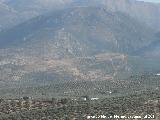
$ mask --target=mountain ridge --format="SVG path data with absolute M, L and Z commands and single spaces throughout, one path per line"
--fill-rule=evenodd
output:
M 72 7 L 64 8 L 66 9 L 54 10 L 46 14 L 38 16 L 15 26 L 9 29 L 3 30 L 0 33 L 0 51 L 1 53 L 0 66 L 1 81 L 19 81 L 23 82 L 28 81 L 32 82 L 35 81 L 49 81 L 64 80 L 68 81 L 73 80 L 89 80 L 93 81 L 104 80 L 110 80 L 115 81 L 129 76 L 133 74 L 159 71 L 159 62 L 154 56 L 152 61 L 149 52 L 145 49 L 145 53 L 148 53 L 148 56 L 144 58 L 144 54 L 138 54 L 145 48 L 148 48 L 151 44 L 155 43 L 160 40 L 157 34 L 157 30 L 154 30 L 144 23 L 141 22 L 134 17 L 129 15 L 120 10 L 116 11 L 108 9 L 105 5 L 95 5 L 95 3 L 88 0 L 90 6 L 78 6 L 84 3 L 74 3 Z M 157 47 L 153 44 L 153 48 Z
M 9 19 L 7 19 L 9 18 L 4 16 L 4 19 L 1 18 L 1 25 L 3 29 L 10 28 L 18 24 L 27 20 L 46 13 L 58 8 L 59 9 L 61 9 L 75 6 L 75 5 L 79 6 L 78 5 L 82 6 L 85 5 L 97 5 L 95 6 L 102 5 L 109 9 L 107 10 L 115 11 L 119 11 L 129 15 L 134 18 L 154 29 L 160 30 L 159 22 L 160 20 L 160 4 L 156 3 L 149 3 L 141 1 L 131 0 L 100 0 L 102 1 L 94 0 L 80 0 L 82 1 L 76 0 L 62 0 L 64 1 L 49 0 L 45 1 L 39 0 L 33 1 L 35 0 L 30 0 L 30 2 L 25 0 L 16 1 L 4 0 L 5 1 L 0 1 L 0 3 L 13 10 L 16 12 L 16 16 L 13 12 L 5 15 L 10 15 Z M 10 19 L 13 19 L 11 22 Z

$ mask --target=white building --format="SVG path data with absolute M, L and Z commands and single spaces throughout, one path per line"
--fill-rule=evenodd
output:
M 98 98 L 91 98 L 92 101 L 100 99 Z
M 160 76 L 160 73 L 155 74 L 158 76 Z

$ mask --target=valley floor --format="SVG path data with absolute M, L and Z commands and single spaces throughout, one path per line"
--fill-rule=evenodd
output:
M 76 99 L 65 98 L 57 99 L 54 98 L 50 99 L 33 99 L 28 97 L 24 97 L 20 99 L 1 99 L 0 104 L 0 120 L 82 120 L 93 119 L 97 120 L 101 119 L 110 120 L 133 120 L 137 118 L 139 119 L 137 120 L 146 120 L 144 119 L 153 120 L 159 120 L 160 118 L 160 95 L 159 91 L 146 91 L 138 95 L 130 95 L 121 97 L 117 97 L 98 99 L 92 99 L 88 96 L 82 96 Z

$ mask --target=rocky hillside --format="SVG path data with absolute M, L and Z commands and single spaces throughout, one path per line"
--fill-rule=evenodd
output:
M 86 0 L 88 1 L 82 1 L 76 0 L 66 7 L 59 10 L 54 10 L 44 15 L 40 15 L 15 26 L 9 29 L 4 30 L 0 32 L 0 69 L 1 81 L 31 81 L 29 82 L 38 81 L 83 80 L 116 80 L 119 78 L 123 78 L 135 73 L 151 72 L 159 71 L 159 68 L 157 59 L 153 58 L 153 60 L 148 59 L 152 53 L 150 53 L 150 45 L 154 49 L 158 46 L 157 42 L 160 40 L 156 30 L 151 29 L 149 24 L 147 25 L 138 19 L 130 14 L 122 10 L 124 3 L 124 10 L 128 4 L 137 4 L 139 5 L 148 3 L 137 2 L 133 1 L 124 1 L 120 4 L 116 3 L 118 1 L 112 1 L 106 0 L 101 2 Z M 147 53 L 147 58 L 141 58 Z M 117 7 L 121 5 L 121 10 Z M 115 10 L 112 6 L 116 6 L 116 10 Z M 134 14 L 134 10 L 130 12 Z M 18 3 L 14 5 L 19 5 Z
M 128 53 L 132 53 L 137 50 L 141 48 L 150 44 L 150 43 L 158 40 L 158 38 L 153 31 L 144 25 L 133 19 L 125 14 L 117 12 L 111 12 L 102 7 L 101 8 L 97 7 L 79 7 L 75 6 L 75 7 L 51 13 L 48 15 L 40 16 L 26 22 L 6 31 L 1 32 L 0 37 L 0 43 L 1 48 L 12 47 L 26 47 L 33 47 L 34 49 L 39 47 L 40 49 L 46 45 L 48 49 L 51 47 L 53 48 L 49 50 L 59 49 L 60 47 L 59 53 L 63 49 L 64 52 L 71 52 L 75 54 L 81 54 L 79 53 L 75 53 L 85 50 L 86 52 L 95 53 L 101 51 L 106 51 Z

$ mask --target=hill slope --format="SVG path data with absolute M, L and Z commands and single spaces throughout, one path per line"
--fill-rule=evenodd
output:
M 72 43 L 76 42 L 72 47 L 75 46 L 75 49 L 81 47 L 76 45 L 81 44 L 82 47 L 90 47 L 89 50 L 93 52 L 103 51 L 107 51 L 127 53 L 132 53 L 136 50 L 148 45 L 152 42 L 158 40 L 158 37 L 156 37 L 154 32 L 142 24 L 141 24 L 132 18 L 122 13 L 116 12 L 108 12 L 105 8 L 93 7 L 74 7 L 74 8 L 58 11 L 45 16 L 41 16 L 28 21 L 9 30 L 0 33 L 0 47 L 3 48 L 8 47 L 9 45 L 13 46 L 15 45 L 21 47 L 21 45 L 29 46 L 38 44 L 47 45 L 47 43 L 52 42 L 55 48 L 56 40 L 58 42 L 63 41 L 64 47 Z M 72 48 L 68 46 L 67 51 Z
M 99 81 L 103 80 L 108 81 L 116 81 L 127 77 L 133 74 L 160 71 L 159 63 L 157 59 L 142 58 L 142 55 L 138 56 L 141 51 L 159 40 L 159 38 L 152 29 L 138 21 L 129 15 L 119 11 L 114 11 L 108 10 L 105 6 L 101 5 L 99 6 L 92 4 L 88 6 L 80 6 L 75 3 L 76 5 L 65 9 L 54 11 L 44 15 L 42 15 L 27 21 L 10 29 L 0 32 L 0 79 L 3 84 L 7 83 L 16 84 L 17 82 L 26 86 L 32 85 L 34 83 L 37 85 L 46 84 L 52 82 L 77 81 L 81 80 L 86 81 Z M 148 48 L 145 52 L 149 53 Z

